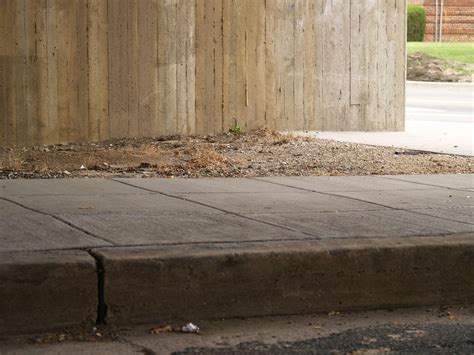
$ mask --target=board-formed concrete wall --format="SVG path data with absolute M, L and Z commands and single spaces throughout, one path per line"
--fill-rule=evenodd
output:
M 404 125 L 405 73 L 405 0 L 0 0 L 0 145 L 6 146 L 101 140 L 118 137 L 126 137 L 227 132 L 234 124 L 246 130 L 264 127 L 281 130 L 402 130 Z

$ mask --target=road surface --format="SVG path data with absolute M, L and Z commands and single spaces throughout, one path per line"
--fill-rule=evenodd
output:
M 205 354 L 209 355 L 226 354 L 383 354 L 474 354 L 474 306 L 452 306 L 447 307 L 416 308 L 347 313 L 334 311 L 328 314 L 276 317 L 218 320 L 204 322 L 193 320 L 200 328 L 200 335 L 175 332 L 160 332 L 150 335 L 150 329 L 160 329 L 159 325 L 164 325 L 158 321 L 154 324 L 121 328 L 111 326 L 89 327 L 68 331 L 59 329 L 56 333 L 37 334 L 8 337 L 0 340 L 0 354 L 34 355 L 65 354 L 146 354 L 150 355 L 173 354 Z
M 407 82 L 406 105 L 407 121 L 429 121 L 459 123 L 472 123 L 474 111 L 474 85 L 448 84 L 429 84 L 415 83 Z

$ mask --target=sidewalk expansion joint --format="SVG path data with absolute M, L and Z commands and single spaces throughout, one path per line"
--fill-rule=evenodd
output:
M 113 241 L 95 234 L 81 227 L 58 216 L 33 208 L 13 200 L 0 196 L 0 199 L 18 206 L 33 212 L 41 214 L 52 218 L 70 227 L 86 234 L 92 237 L 114 245 L 117 245 Z
M 275 223 L 265 221 L 245 215 L 223 209 L 204 203 L 187 198 L 150 189 L 138 186 L 122 181 L 116 180 L 113 178 L 109 178 L 109 180 L 145 191 L 175 199 L 196 204 L 205 207 L 209 208 L 231 215 L 263 224 L 271 226 L 289 231 L 296 233 L 302 234 L 315 238 L 321 237 L 320 236 L 310 233 L 285 226 Z
M 370 201 L 354 197 L 342 195 L 336 193 L 324 192 L 307 188 L 297 187 L 291 185 L 264 180 L 258 180 L 254 178 L 246 178 L 250 180 L 261 181 L 280 186 L 282 186 L 296 189 L 310 192 L 328 196 L 338 197 L 368 204 L 374 205 L 380 207 L 387 208 L 394 211 L 402 211 L 413 214 L 431 217 L 452 222 L 455 222 L 471 226 L 474 224 L 462 221 L 428 214 L 416 211 L 417 210 L 399 208 Z
M 102 258 L 92 250 L 87 250 L 90 256 L 95 260 L 97 276 L 97 314 L 96 323 L 99 325 L 106 324 L 107 312 L 107 305 L 105 301 L 105 268 L 104 263 Z
M 434 187 L 438 188 L 451 190 L 455 191 L 470 192 L 469 190 L 461 188 L 455 188 L 432 184 L 423 183 L 415 181 L 409 181 L 401 179 L 395 178 L 397 177 L 380 176 L 380 178 L 389 180 L 405 182 L 409 182 L 415 184 L 423 186 L 427 186 Z

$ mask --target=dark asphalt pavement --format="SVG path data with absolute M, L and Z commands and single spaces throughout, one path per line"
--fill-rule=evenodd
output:
M 270 345 L 256 342 L 242 343 L 236 346 L 223 349 L 203 348 L 191 348 L 174 354 L 282 354 L 369 354 L 381 353 L 426 354 L 474 354 L 474 325 L 446 324 L 430 324 L 428 325 L 386 325 L 353 329 L 328 336 L 304 341 L 281 343 Z

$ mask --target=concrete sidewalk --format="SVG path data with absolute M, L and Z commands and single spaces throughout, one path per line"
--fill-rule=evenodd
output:
M 467 302 L 474 302 L 474 222 L 472 216 L 472 196 L 474 192 L 474 175 L 433 175 L 427 176 L 315 177 L 279 177 L 248 179 L 88 179 L 0 181 L 0 333 L 68 326 L 98 319 L 120 324 L 158 321 L 169 319 L 195 319 L 316 312 L 320 311 Z

